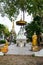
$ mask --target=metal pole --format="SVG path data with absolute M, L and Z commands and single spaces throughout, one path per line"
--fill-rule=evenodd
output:
M 25 20 L 25 14 L 24 16 L 25 13 L 23 9 L 23 20 Z

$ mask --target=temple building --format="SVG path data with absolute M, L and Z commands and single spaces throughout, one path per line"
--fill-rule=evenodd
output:
M 16 24 L 21 26 L 20 29 L 20 30 L 16 38 L 16 40 L 17 46 L 18 46 L 22 47 L 26 45 L 26 39 L 27 41 L 25 34 L 24 36 L 25 31 L 24 26 L 26 23 L 25 21 L 21 20 L 19 21 L 17 21 Z

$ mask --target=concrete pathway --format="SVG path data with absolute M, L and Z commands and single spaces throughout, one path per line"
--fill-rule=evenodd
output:
M 30 41 L 28 44 L 27 43 L 25 47 L 17 47 L 16 44 L 12 44 L 8 47 L 9 51 L 8 50 L 7 54 L 11 54 L 20 55 L 30 55 L 35 54 L 35 56 L 43 56 L 43 49 L 39 50 L 41 51 L 35 52 L 31 51 L 31 49 L 32 43 Z
M 25 45 L 27 46 L 24 47 L 17 47 L 16 44 L 11 44 L 8 48 L 9 52 L 8 50 L 7 54 L 11 54 L 20 55 L 30 55 L 34 53 L 31 51 L 30 52 L 31 48 L 31 42 Z
M 41 51 L 35 52 L 34 51 L 35 56 L 43 56 L 43 49 L 39 50 Z
M 39 50 L 41 51 L 35 52 L 31 51 L 31 49 L 32 43 L 30 41 L 28 44 L 27 43 L 25 47 L 18 47 L 17 45 L 12 43 L 12 44 L 8 46 L 8 52 L 5 54 L 9 54 L 22 55 L 30 55 L 35 54 L 35 56 L 43 56 L 43 49 Z M 0 51 L 0 55 L 3 55 L 2 51 L 1 53 Z

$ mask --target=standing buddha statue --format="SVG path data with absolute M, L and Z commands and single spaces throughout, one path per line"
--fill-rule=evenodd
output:
M 32 46 L 36 46 L 37 44 L 37 36 L 35 32 L 34 31 L 34 35 L 32 37 Z
M 39 49 L 38 45 L 37 38 L 36 32 L 34 32 L 34 35 L 32 37 L 32 51 L 38 51 Z

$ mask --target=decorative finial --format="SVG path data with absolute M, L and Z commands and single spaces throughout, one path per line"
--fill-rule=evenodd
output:
M 11 17 L 12 21 L 14 21 L 14 17 Z

